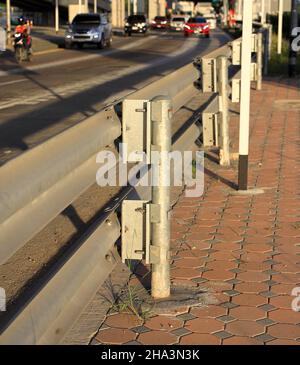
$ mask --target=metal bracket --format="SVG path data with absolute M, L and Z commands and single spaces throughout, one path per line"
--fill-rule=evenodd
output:
M 217 83 L 216 68 L 216 64 L 215 59 L 206 58 L 202 58 L 202 92 L 216 92 L 217 90 Z
M 125 156 L 123 156 L 124 162 L 132 163 L 145 161 L 149 165 L 151 162 L 151 111 L 150 102 L 146 100 L 134 100 L 126 99 L 123 103 L 122 124 L 123 138 L 123 142 L 127 147 L 127 152 Z
M 242 43 L 242 39 L 238 39 L 232 42 L 231 41 L 232 55 L 232 64 L 237 66 L 241 65 L 241 59 Z M 252 34 L 252 51 L 253 53 L 257 53 L 258 49 L 258 38 L 257 34 Z
M 213 100 L 202 113 L 203 135 L 203 143 L 204 147 L 219 146 L 220 133 L 219 122 L 220 124 L 219 111 L 220 113 L 219 106 L 219 96 L 216 96 Z
M 160 205 L 149 203 L 149 201 L 137 200 L 124 200 L 122 204 L 122 263 L 129 259 L 141 260 L 145 260 L 146 264 L 151 264 L 159 262 L 160 256 L 159 247 L 153 246 L 151 244 L 151 224 L 160 222 Z

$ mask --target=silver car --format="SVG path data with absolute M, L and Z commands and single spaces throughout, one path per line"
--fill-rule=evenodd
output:
M 99 48 L 109 47 L 112 42 L 112 27 L 108 20 L 105 14 L 84 13 L 86 14 L 77 14 L 73 20 L 71 24 L 67 30 L 65 36 L 65 44 L 66 48 L 72 48 L 75 44 L 78 48 L 82 48 L 84 44 L 95 44 Z
M 182 31 L 184 27 L 184 25 L 187 21 L 188 19 L 186 17 L 182 16 L 174 16 L 171 20 L 170 25 L 171 29 L 177 31 Z

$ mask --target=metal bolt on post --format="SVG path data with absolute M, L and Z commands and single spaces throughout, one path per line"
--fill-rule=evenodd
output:
M 168 159 L 168 153 L 171 149 L 171 122 L 172 112 L 171 101 L 165 98 L 160 97 L 153 100 L 151 104 L 152 126 L 152 142 L 156 150 L 160 151 L 158 172 L 159 174 L 157 186 L 152 186 L 152 203 L 160 206 L 160 215 L 158 223 L 152 223 L 152 246 L 159 249 L 159 263 L 152 264 L 152 297 L 156 299 L 167 298 L 170 294 L 170 259 L 169 255 L 170 245 L 170 219 L 169 215 L 170 207 L 170 173 L 168 168 L 169 164 Z
M 221 56 L 217 58 L 218 79 L 219 101 L 221 112 L 221 124 L 222 140 L 220 154 L 220 165 L 225 166 L 230 166 L 230 150 L 229 131 L 228 94 L 228 62 L 227 57 Z
M 262 88 L 262 78 L 263 60 L 263 44 L 262 46 L 263 39 L 262 34 L 260 31 L 257 36 L 258 36 L 258 40 L 257 57 L 257 79 L 256 88 L 257 90 L 261 90 Z

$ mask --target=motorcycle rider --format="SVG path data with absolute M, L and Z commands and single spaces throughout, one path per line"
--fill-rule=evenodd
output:
M 18 24 L 15 29 L 15 34 L 17 33 L 21 34 L 23 45 L 27 52 L 27 56 L 31 55 L 32 40 L 31 36 L 29 34 L 28 27 L 23 16 L 18 19 Z

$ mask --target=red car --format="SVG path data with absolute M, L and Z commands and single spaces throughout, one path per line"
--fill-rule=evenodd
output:
M 208 38 L 210 35 L 210 28 L 208 23 L 206 19 L 202 17 L 193 17 L 188 20 L 188 21 L 184 26 L 184 35 L 188 37 L 188 36 L 193 34 L 198 35 L 203 35 Z
M 170 24 L 170 22 L 168 18 L 163 16 L 156 16 L 152 22 L 151 23 L 151 28 L 154 29 L 164 29 L 169 28 Z

